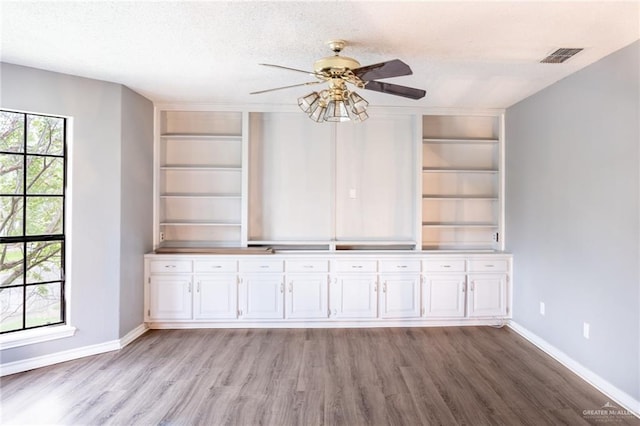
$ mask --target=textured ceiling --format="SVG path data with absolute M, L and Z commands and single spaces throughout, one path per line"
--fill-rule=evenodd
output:
M 121 83 L 157 102 L 201 102 L 221 104 L 293 104 L 296 98 L 311 91 L 306 86 L 253 96 L 248 92 L 314 80 L 305 74 L 258 66 L 263 62 L 310 70 L 315 60 L 331 54 L 325 42 L 330 39 L 346 39 L 349 44 L 342 54 L 354 58 L 364 65 L 398 58 L 411 65 L 414 75 L 385 80 L 392 83 L 427 89 L 427 97 L 416 101 L 364 90 L 360 93 L 373 104 L 380 105 L 457 108 L 505 108 L 558 80 L 640 38 L 640 2 L 630 2 L 374 2 L 368 1 L 298 2 L 244 1 L 227 2 L 199 1 L 122 2 L 118 1 L 4 1 L 0 2 L 1 28 L 1 60 L 6 62 Z M 564 64 L 539 64 L 541 59 L 559 47 L 581 47 L 585 50 Z

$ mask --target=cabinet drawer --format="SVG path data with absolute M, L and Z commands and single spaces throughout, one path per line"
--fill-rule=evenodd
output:
M 376 272 L 377 264 L 377 260 L 337 260 L 332 262 L 331 268 L 333 272 Z
M 218 272 L 237 272 L 236 260 L 211 260 L 209 261 L 196 261 L 194 266 L 195 272 L 201 273 Z
M 442 260 L 427 260 L 423 261 L 423 270 L 426 272 L 465 272 L 465 261 L 458 259 L 444 259 Z
M 241 260 L 239 263 L 240 272 L 282 272 L 284 268 L 283 267 L 283 260 L 263 260 L 255 261 Z
M 420 272 L 420 260 L 381 260 L 379 266 L 380 272 Z
M 192 272 L 192 262 L 188 260 L 154 260 L 150 262 L 150 273 L 167 273 L 188 272 Z
M 508 272 L 508 261 L 505 259 L 486 259 L 484 260 L 469 260 L 469 272 Z
M 286 272 L 327 272 L 329 268 L 328 267 L 328 260 L 288 260 L 285 262 Z

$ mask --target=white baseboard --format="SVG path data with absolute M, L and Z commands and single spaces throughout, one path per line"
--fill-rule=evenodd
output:
M 215 328 L 272 328 L 277 329 L 312 328 L 389 328 L 398 327 L 402 328 L 409 327 L 488 326 L 500 327 L 507 324 L 508 320 L 503 318 L 487 319 L 481 318 L 477 319 L 383 319 L 361 320 L 310 320 L 306 321 L 278 320 L 265 320 L 247 321 L 243 320 L 217 321 L 195 321 L 191 320 L 181 321 L 155 321 L 146 323 L 149 329 L 192 329 Z
M 637 417 L 640 417 L 640 401 L 615 386 L 578 362 L 565 353 L 530 331 L 518 323 L 512 320 L 507 324 L 510 328 L 556 360 L 617 403 Z
M 120 345 L 120 349 L 123 348 L 131 343 L 146 332 L 148 331 L 148 327 L 143 323 L 138 326 L 132 330 L 119 340 Z
M 55 364 L 112 351 L 119 350 L 128 345 L 148 330 L 146 324 L 141 324 L 122 338 L 120 339 L 93 345 L 81 347 L 59 352 L 26 359 L 13 362 L 0 364 L 0 377 L 8 375 L 22 372 Z

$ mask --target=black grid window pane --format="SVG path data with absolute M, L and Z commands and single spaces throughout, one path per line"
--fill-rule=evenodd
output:
M 24 214 L 23 209 L 24 197 L 8 196 L 0 196 L 0 238 L 12 236 L 21 236 L 23 233 L 23 222 Z
M 62 279 L 63 266 L 62 261 L 62 241 L 36 241 L 27 243 L 26 256 L 27 269 L 26 278 L 26 283 L 32 283 L 58 281 Z
M 64 191 L 64 158 L 41 156 L 31 156 L 27 155 L 27 176 L 26 180 L 27 190 L 27 194 L 51 194 L 62 195 Z
M 61 289 L 61 282 L 53 283 L 30 285 L 25 287 L 26 295 L 26 304 L 25 308 L 26 314 L 26 325 L 28 328 L 52 324 L 56 324 L 62 322 L 61 313 L 62 296 Z
M 0 151 L 5 152 L 24 152 L 24 142 L 25 114 L 5 111 L 0 114 Z
M 0 156 L 0 188 L 1 194 L 21 194 L 24 192 L 23 185 L 24 171 L 23 167 L 24 161 L 24 155 L 20 154 L 6 153 L 2 153 Z
M 0 258 L 2 266 L 2 270 L 0 272 L 0 287 L 19 285 L 24 282 L 24 278 L 23 274 L 25 261 L 24 252 L 24 242 L 19 242 L 17 243 L 6 243 L 0 244 Z
M 35 115 L 27 115 L 27 152 L 31 154 L 45 154 L 62 156 L 64 152 L 64 119 L 61 118 Z
M 44 326 L 61 324 L 65 322 L 65 248 L 66 144 L 66 122 L 64 118 L 0 110 L 0 334 Z

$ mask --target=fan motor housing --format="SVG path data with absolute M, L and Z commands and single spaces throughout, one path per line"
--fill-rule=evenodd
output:
M 351 70 L 356 69 L 360 67 L 360 63 L 352 58 L 341 56 L 334 56 L 326 57 L 316 61 L 314 64 L 314 71 L 318 73 L 336 71 L 344 71 L 348 69 Z

